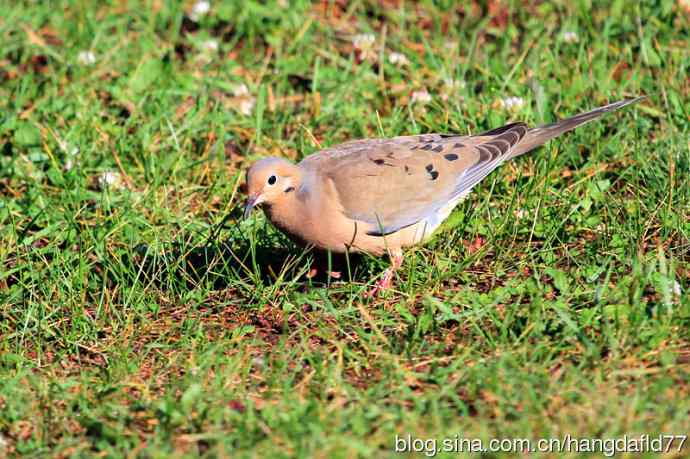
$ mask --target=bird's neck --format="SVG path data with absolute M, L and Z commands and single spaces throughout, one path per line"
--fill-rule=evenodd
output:
M 304 231 L 311 226 L 312 214 L 310 207 L 304 198 L 307 196 L 300 196 L 297 191 L 291 193 L 291 195 L 265 208 L 266 213 L 271 222 L 278 228 L 289 235 L 299 243 L 303 243 L 307 236 Z

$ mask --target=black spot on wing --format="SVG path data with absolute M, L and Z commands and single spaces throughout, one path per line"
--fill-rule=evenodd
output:
M 379 166 L 394 166 L 394 164 L 388 163 L 383 159 L 379 158 L 370 158 L 371 161 L 375 164 Z
M 406 165 L 404 165 L 404 169 L 405 171 L 408 175 L 410 174 L 410 170 L 408 166 Z
M 426 165 L 425 169 L 430 176 L 431 180 L 435 180 L 437 179 L 439 175 L 438 171 L 434 170 L 434 168 L 433 164 L 430 164 Z
M 432 150 L 437 153 L 442 151 L 443 150 L 443 146 L 441 145 L 437 145 L 439 146 L 434 147 Z
M 431 150 L 433 148 L 433 144 L 430 143 L 425 145 L 420 149 L 427 151 Z
M 463 148 L 466 146 L 462 143 L 455 143 L 453 147 L 456 148 Z
M 454 161 L 458 159 L 458 155 L 453 153 L 449 153 L 444 155 L 444 158 L 449 161 Z

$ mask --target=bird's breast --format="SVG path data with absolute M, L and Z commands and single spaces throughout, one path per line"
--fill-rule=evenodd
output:
M 336 205 L 318 205 L 321 203 L 304 203 L 297 201 L 290 203 L 282 203 L 264 207 L 265 213 L 274 226 L 283 232 L 300 245 L 312 245 L 320 249 L 340 253 L 348 251 L 355 252 L 363 252 L 378 255 L 386 252 L 386 242 L 384 238 L 367 235 L 370 225 L 346 217 Z

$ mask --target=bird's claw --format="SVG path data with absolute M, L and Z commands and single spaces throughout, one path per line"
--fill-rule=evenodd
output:
M 372 289 L 365 293 L 364 298 L 372 298 L 376 296 L 380 293 L 382 293 L 388 290 L 392 287 L 392 282 L 394 274 L 394 270 L 389 268 L 384 273 L 381 279 L 377 281 Z

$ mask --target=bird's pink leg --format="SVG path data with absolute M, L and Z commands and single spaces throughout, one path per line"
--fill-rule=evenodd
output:
M 342 275 L 340 271 L 328 271 L 328 264 L 318 257 L 317 259 L 312 262 L 309 270 L 306 275 L 307 279 L 311 279 L 315 277 L 320 273 L 324 273 L 329 277 L 335 279 L 341 279 Z
M 392 287 L 393 279 L 396 271 L 402 264 L 403 260 L 403 256 L 402 252 L 395 252 L 391 254 L 391 266 L 385 270 L 382 277 L 369 292 L 365 293 L 365 297 L 370 298 L 375 296 L 379 293 L 389 289 Z
M 319 271 L 317 268 L 312 266 L 306 276 L 309 279 L 311 279 L 318 275 Z M 336 279 L 340 279 L 342 277 L 342 273 L 339 271 L 329 271 L 331 272 L 327 272 L 327 275 L 332 278 Z M 327 270 L 321 270 L 325 272 Z

